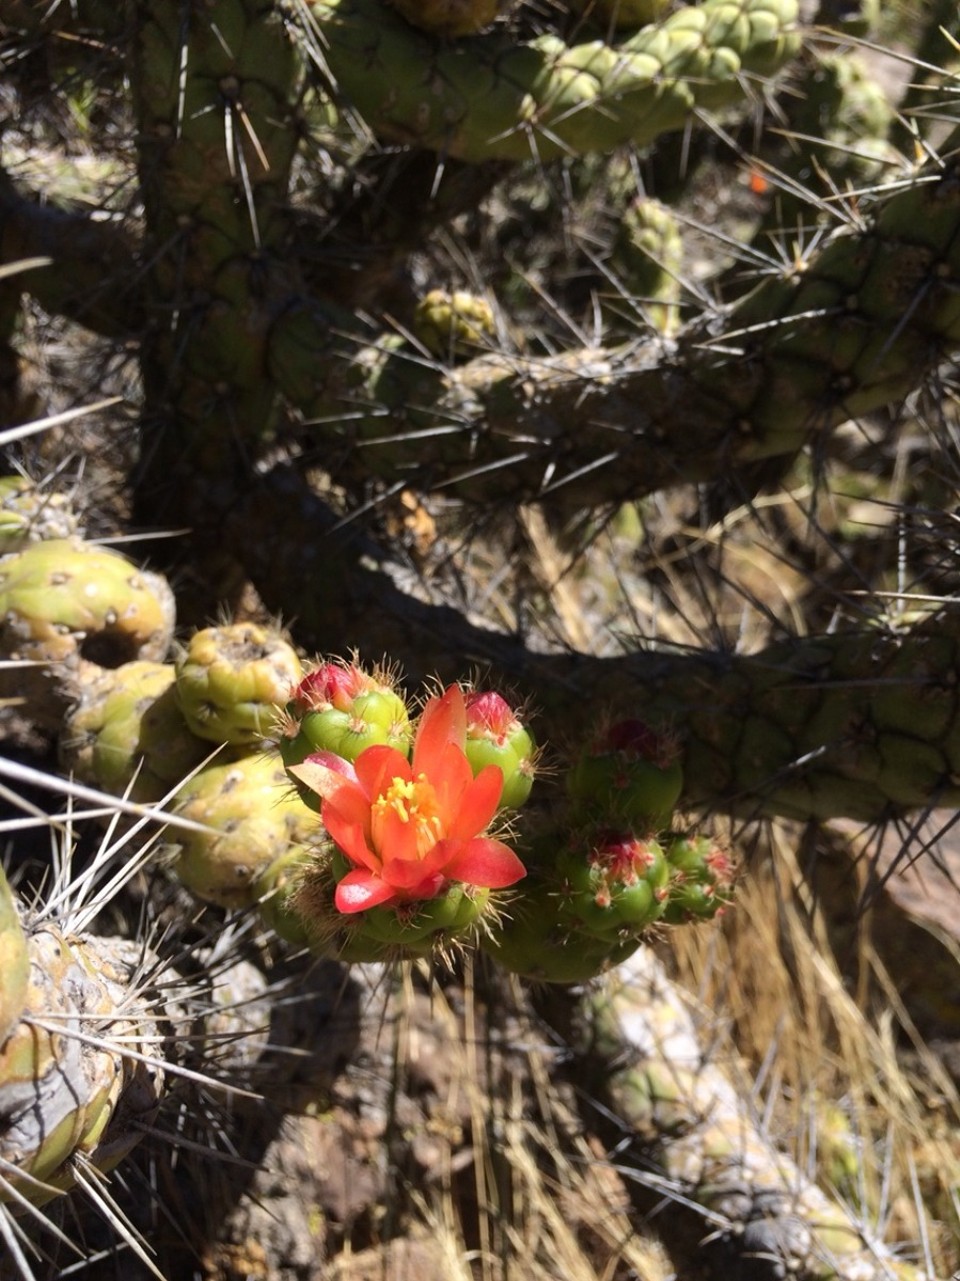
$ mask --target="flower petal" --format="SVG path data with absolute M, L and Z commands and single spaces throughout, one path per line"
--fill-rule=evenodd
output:
M 394 778 L 401 778 L 408 782 L 412 777 L 411 767 L 407 758 L 394 748 L 384 745 L 374 745 L 361 752 L 354 763 L 357 778 L 370 803 L 387 789 Z
M 370 812 L 368 803 L 364 808 L 359 820 L 350 813 L 341 811 L 335 802 L 324 801 L 320 818 L 330 837 L 345 856 L 354 864 L 380 874 L 381 866 L 380 859 L 372 849 L 369 840 L 369 830 Z
M 331 752 L 321 751 L 307 756 L 301 763 L 287 767 L 288 772 L 310 789 L 316 792 L 324 799 L 334 796 L 347 784 L 355 788 L 358 784 L 357 776 L 352 764 Z
M 480 837 L 460 844 L 443 869 L 447 877 L 466 884 L 486 888 L 501 888 L 514 884 L 526 875 L 526 869 L 516 854 L 502 842 L 488 838 Z
M 423 881 L 432 876 L 439 874 L 447 877 L 446 866 L 459 844 L 440 839 L 422 858 L 413 859 L 391 856 L 389 851 L 386 852 L 380 874 L 385 881 L 406 893 Z
M 435 793 L 438 812 L 444 833 L 448 833 L 456 821 L 464 794 L 473 782 L 473 772 L 462 749 L 454 745 L 447 745 L 438 759 L 434 761 L 429 779 Z
M 396 895 L 393 889 L 378 877 L 362 870 L 355 870 L 350 872 L 339 881 L 336 887 L 334 900 L 336 908 L 342 913 L 347 914 L 355 913 L 376 906 L 385 906 L 395 901 Z
M 436 776 L 441 778 L 443 771 L 443 757 L 447 747 L 454 746 L 462 750 L 466 740 L 466 709 L 464 697 L 458 686 L 452 684 L 442 695 L 429 699 L 421 716 L 415 739 L 413 751 L 413 771 L 415 775 L 422 772 L 436 784 Z
M 503 792 L 504 778 L 502 770 L 496 765 L 487 765 L 470 782 L 460 798 L 458 808 L 448 829 L 448 835 L 453 839 L 468 840 L 484 831 L 494 817 Z

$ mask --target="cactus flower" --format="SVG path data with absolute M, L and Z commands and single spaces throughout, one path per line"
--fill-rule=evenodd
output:
M 503 773 L 497 765 L 486 766 L 474 777 L 464 750 L 466 738 L 466 711 L 463 693 L 453 685 L 441 695 L 429 700 L 421 717 L 410 760 L 392 746 L 375 745 L 363 750 L 352 764 L 329 752 L 316 752 L 288 771 L 322 798 L 321 817 L 330 837 L 352 867 L 336 884 L 335 905 L 342 914 L 438 897 L 451 881 L 482 888 L 504 888 L 524 877 L 525 868 L 514 852 L 498 840 L 482 835 L 496 812 L 503 788 Z

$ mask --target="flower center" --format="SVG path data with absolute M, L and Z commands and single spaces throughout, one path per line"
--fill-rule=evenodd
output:
M 399 853 L 397 847 L 400 843 L 407 856 L 422 860 L 444 834 L 435 791 L 424 775 L 420 774 L 411 782 L 395 776 L 388 788 L 373 803 L 371 809 L 372 828 L 371 833 L 374 848 L 382 855 Z

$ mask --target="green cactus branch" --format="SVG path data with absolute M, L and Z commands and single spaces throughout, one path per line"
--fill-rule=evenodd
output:
M 379 0 L 313 0 L 310 7 L 322 44 L 322 63 L 338 90 L 380 138 L 412 142 L 464 160 L 550 158 L 558 155 L 605 151 L 627 141 L 645 145 L 666 131 L 680 129 L 698 108 L 715 108 L 741 101 L 753 79 L 773 74 L 799 49 L 798 6 L 793 0 L 714 0 L 681 9 L 661 23 L 644 28 L 615 47 L 598 40 L 569 47 L 559 36 L 545 34 L 519 44 L 512 32 L 500 30 L 444 46 L 411 26 Z
M 271 363 L 278 382 L 322 427 L 317 430 L 363 448 L 363 465 L 394 481 L 410 475 L 413 459 L 423 475 L 434 469 L 459 496 L 475 500 L 545 501 L 584 507 L 647 494 L 679 482 L 707 480 L 725 469 L 792 452 L 844 421 L 904 398 L 960 341 L 960 154 L 947 148 L 942 161 L 893 189 L 868 225 L 842 231 L 787 270 L 779 270 L 719 316 L 693 322 L 672 342 L 658 340 L 607 350 L 582 350 L 543 360 L 492 353 L 457 369 L 440 369 L 392 338 L 357 355 L 337 395 L 325 385 L 309 352 L 322 341 L 324 321 L 302 311 L 283 316 L 271 337 Z
M 521 640 L 473 623 L 454 609 L 425 601 L 414 582 L 395 583 L 373 544 L 354 527 L 344 526 L 290 467 L 277 467 L 256 483 L 231 513 L 224 529 L 269 609 L 296 616 L 301 642 L 331 652 L 348 652 L 360 633 L 370 662 L 388 653 L 407 655 L 407 674 L 414 682 L 434 676 L 455 680 L 470 663 L 510 678 L 539 710 L 538 737 L 565 742 L 587 733 L 591 719 L 608 706 L 675 731 L 682 741 L 685 803 L 750 816 L 762 814 L 808 819 L 842 816 L 875 822 L 934 805 L 960 805 L 960 611 L 950 608 L 901 635 L 877 628 L 813 638 L 791 637 L 750 656 L 652 648 L 617 657 L 532 653 Z M 304 582 L 324 583 L 324 591 L 304 593 Z M 275 554 L 277 546 L 294 548 L 289 558 Z M 293 537 L 308 528 L 312 538 Z

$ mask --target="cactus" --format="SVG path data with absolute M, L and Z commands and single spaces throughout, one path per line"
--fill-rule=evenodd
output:
M 174 868 L 181 881 L 202 899 L 230 908 L 249 907 L 258 899 L 257 878 L 292 846 L 310 841 L 315 827 L 310 814 L 294 795 L 282 765 L 272 753 L 242 754 L 242 749 L 234 749 L 212 761 L 181 786 L 174 799 L 175 812 L 210 830 L 178 830 Z
M 209 754 L 209 746 L 191 733 L 182 716 L 174 693 L 175 675 L 173 665 L 138 661 L 112 669 L 81 670 L 76 705 L 65 715 L 59 737 L 60 767 L 84 783 L 91 783 L 114 795 L 127 795 L 138 802 L 159 801 Z
M 130 1151 L 157 1110 L 164 1075 L 148 1065 L 159 1037 L 155 1011 L 148 997 L 130 1000 L 130 982 L 142 959 L 139 947 L 130 941 L 71 937 L 51 923 L 37 923 L 25 929 L 4 874 L 0 869 L 0 921 L 4 953 L 11 967 L 5 971 L 3 1018 L 0 1033 L 0 1203 L 25 1203 L 40 1206 L 74 1185 L 86 1166 L 107 1172 Z
M 278 705 L 283 703 L 302 677 L 301 663 L 293 647 L 279 634 L 249 622 L 202 629 L 194 634 L 176 657 L 176 696 L 188 727 L 201 738 L 218 743 L 245 745 L 259 744 L 272 726 Z
M 791 0 L 712 0 L 687 6 L 633 3 L 401 5 L 372 0 L 194 5 L 138 0 L 122 16 L 93 0 L 48 9 L 0 0 L 10 78 L 29 135 L 36 68 L 92 83 L 91 142 L 113 149 L 128 118 L 136 164 L 103 202 L 71 198 L 52 171 L 20 161 L 6 129 L 0 205 L 4 401 L 17 405 L 15 346 L 30 356 L 37 307 L 118 344 L 142 375 L 128 406 L 138 431 L 131 484 L 110 490 L 139 531 L 189 531 L 149 549 L 172 562 L 192 621 L 257 592 L 265 610 L 291 619 L 298 645 L 398 655 L 414 675 L 458 679 L 466 663 L 495 667 L 542 710 L 537 733 L 551 746 L 541 788 L 502 841 L 485 833 L 496 807 L 525 803 L 536 752 L 527 727 L 465 729 L 456 778 L 471 822 L 429 812 L 403 698 L 378 676 L 378 688 L 343 689 L 344 663 L 316 708 L 294 693 L 278 730 L 283 757 L 330 821 L 326 834 L 291 792 L 270 809 L 281 834 L 267 836 L 235 794 L 214 804 L 186 783 L 180 812 L 224 822 L 247 843 L 183 838 L 182 877 L 217 906 L 258 913 L 281 934 L 350 962 L 428 959 L 475 941 L 505 969 L 559 986 L 582 983 L 645 951 L 644 937 L 715 913 L 731 899 L 731 866 L 688 808 L 819 820 L 841 814 L 883 823 L 957 798 L 956 620 L 949 607 L 909 625 L 850 624 L 852 592 L 899 588 L 900 563 L 880 538 L 814 537 L 835 454 L 891 492 L 908 544 L 920 512 L 944 508 L 938 533 L 951 554 L 952 384 L 938 390 L 938 448 L 919 468 L 894 461 L 879 417 L 923 391 L 958 345 L 958 138 L 916 113 L 909 134 L 851 57 L 833 55 Z M 626 502 L 639 526 L 703 519 L 703 541 L 720 547 L 731 533 L 718 491 L 745 508 L 786 477 L 813 490 L 803 521 L 780 512 L 779 551 L 803 567 L 790 637 L 772 616 L 753 635 L 718 604 L 725 565 L 700 559 L 709 620 L 667 624 L 614 657 L 587 612 L 573 654 L 529 635 L 523 563 L 534 541 L 518 507 L 541 505 L 544 544 L 565 549 Z M 62 539 L 0 560 L 0 604 L 8 652 L 45 664 L 167 659 L 171 614 L 158 597 L 112 648 L 127 562 Z M 776 1164 L 744 1123 L 746 1161 L 723 1167 L 735 1109 L 681 1150 L 667 1140 L 707 1103 L 679 1060 L 611 1082 L 616 1108 L 657 1095 L 639 1123 L 679 1192 L 768 1254 L 769 1228 L 688 1170 L 705 1144 L 731 1179 Z M 416 577 L 384 540 L 379 513 L 405 491 L 434 491 L 439 549 Z M 853 1229 L 791 1170 L 814 1253 L 842 1255 Z M 669 731 L 669 760 L 645 760 L 634 739 L 597 746 L 594 727 L 601 711 Z M 465 295 L 496 298 L 497 325 L 479 309 L 463 328 L 417 311 L 417 297 L 461 301 Z M 76 557 L 96 565 L 93 618 L 50 575 L 72 574 Z M 644 568 L 665 597 L 675 590 L 676 550 L 664 536 Z M 845 33 L 872 21 L 869 5 L 832 4 L 816 17 Z M 381 828 L 411 821 L 426 859 L 395 858 Z M 491 538 L 512 592 L 472 582 Z M 928 551 L 920 576 L 954 596 L 945 553 Z M 545 597 L 577 579 L 579 566 L 556 564 L 537 582 Z M 268 695 L 255 696 L 239 731 L 246 740 L 264 728 Z M 654 253 L 636 216 L 657 210 L 667 239 Z M 781 1226 L 782 1185 L 758 1180 L 759 1198 Z M 95 1142 L 95 1111 L 84 1103 L 66 1127 Z M 201 775 L 263 767 L 230 752 Z M 458 540 L 457 504 L 469 507 L 472 559 Z M 577 224 L 593 184 L 604 217 Z M 814 1272 L 809 1251 L 787 1252 L 786 1267 Z M 632 625 L 648 618 L 627 582 Z M 110 786 L 127 786 L 130 756 L 124 755 Z M 19 1017 L 15 982 L 0 1027 Z M 674 229 L 692 224 L 682 265 Z M 531 230 L 500 238 L 511 218 Z M 41 719 L 23 685 L 21 710 Z
M 58 539 L 67 538 L 78 533 L 77 517 L 71 510 L 68 498 L 64 495 L 37 485 L 26 476 L 13 475 L 0 477 L 0 556 L 18 551 L 28 543 L 54 538 Z

